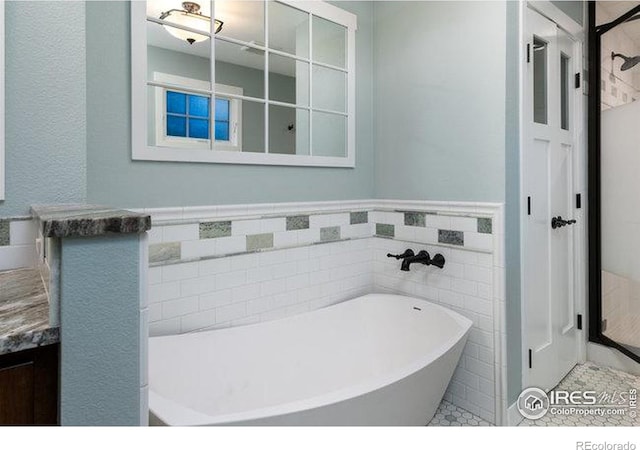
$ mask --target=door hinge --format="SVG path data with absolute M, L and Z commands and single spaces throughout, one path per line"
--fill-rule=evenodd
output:
M 603 319 L 601 322 L 601 332 L 605 332 L 607 328 L 607 319 Z
M 582 325 L 582 314 L 578 314 L 577 317 L 577 328 L 578 330 L 582 330 L 583 326 Z
M 527 215 L 531 215 L 531 196 L 527 197 Z
M 530 63 L 530 44 L 527 44 L 526 51 L 526 62 L 529 63 Z
M 576 89 L 580 88 L 581 84 L 581 75 L 580 73 L 576 73 L 575 76 L 575 87 Z
M 530 370 L 532 367 L 532 349 L 529 349 L 528 352 L 528 357 L 529 361 L 528 361 Z
M 581 194 L 579 193 L 577 194 L 576 195 L 576 209 L 581 209 Z

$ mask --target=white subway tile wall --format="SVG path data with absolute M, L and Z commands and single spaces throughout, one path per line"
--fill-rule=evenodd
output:
M 36 228 L 33 220 L 27 220 L 23 218 L 15 219 L 8 218 L 6 219 L 0 219 L 0 271 L 29 267 L 35 267 L 37 262 L 36 245 Z
M 149 275 L 150 283 L 151 335 L 161 335 L 227 327 L 237 324 L 271 320 L 326 306 L 370 292 L 373 282 L 371 237 L 370 239 L 351 240 L 259 253 L 238 255 L 215 259 L 151 267 Z
M 398 240 L 374 239 L 374 291 L 408 295 L 426 298 L 451 309 L 463 315 L 473 321 L 473 326 L 461 360 L 444 399 L 493 423 L 496 421 L 495 392 L 495 370 L 493 356 L 495 352 L 494 337 L 494 301 L 492 297 L 493 287 L 493 259 L 491 255 L 473 251 L 459 250 L 431 245 L 417 246 L 413 243 Z M 446 263 L 443 270 L 431 267 L 413 266 L 409 272 L 400 271 L 398 262 L 394 259 L 387 258 L 386 253 L 401 253 L 408 248 L 427 250 L 432 257 L 439 252 L 445 257 Z
M 344 202 L 345 211 L 310 214 L 274 204 L 268 210 L 269 216 L 260 218 L 257 211 L 248 206 L 237 207 L 240 216 L 229 216 L 229 207 L 221 218 L 199 217 L 187 208 L 180 213 L 194 223 L 175 225 L 154 224 L 150 238 L 154 246 L 180 244 L 180 260 L 152 260 L 149 274 L 150 332 L 152 336 L 222 328 L 272 320 L 316 309 L 372 292 L 385 292 L 416 296 L 444 305 L 471 319 L 474 323 L 463 355 L 445 396 L 447 400 L 493 423 L 501 422 L 503 391 L 500 377 L 506 367 L 501 357 L 503 329 L 504 256 L 500 206 L 482 207 L 472 204 L 447 204 L 441 208 L 430 206 L 418 212 L 419 202 L 393 205 L 388 200 L 382 208 Z M 409 272 L 400 271 L 400 261 L 386 257 L 387 253 L 401 253 L 408 248 L 442 254 L 447 261 L 443 269 L 414 264 Z M 230 236 L 198 240 L 198 222 L 231 221 Z M 159 246 L 153 254 L 168 254 Z M 334 241 L 326 242 L 329 227 Z M 450 242 L 442 243 L 443 229 Z M 366 211 L 368 216 L 349 213 Z M 155 220 L 154 210 L 147 210 Z

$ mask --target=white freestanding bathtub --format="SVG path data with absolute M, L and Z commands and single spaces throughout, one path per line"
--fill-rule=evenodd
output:
M 311 312 L 283 319 L 252 325 L 205 332 L 151 338 L 149 345 L 149 391 L 150 423 L 182 426 L 191 425 L 426 425 L 434 415 L 461 355 L 472 322 L 454 312 L 424 300 L 394 295 L 371 294 Z

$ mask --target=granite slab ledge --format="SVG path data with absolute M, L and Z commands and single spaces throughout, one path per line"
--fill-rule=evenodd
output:
M 59 342 L 59 327 L 50 327 L 48 299 L 43 281 L 38 270 L 34 269 L 19 269 L 0 272 L 0 355 L 26 350 Z
M 148 231 L 151 227 L 151 217 L 146 214 L 96 205 L 82 205 L 69 204 L 65 205 L 35 205 L 31 207 L 33 217 L 40 222 L 43 236 L 59 238 L 70 237 L 83 237 L 98 236 L 110 234 L 138 234 Z

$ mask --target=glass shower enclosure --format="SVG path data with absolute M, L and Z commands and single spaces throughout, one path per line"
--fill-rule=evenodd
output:
M 613 347 L 640 363 L 640 19 L 640 2 L 590 2 L 590 26 L 589 71 L 591 79 L 589 101 L 589 262 L 590 269 L 589 320 L 589 337 L 591 341 Z

